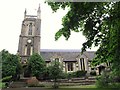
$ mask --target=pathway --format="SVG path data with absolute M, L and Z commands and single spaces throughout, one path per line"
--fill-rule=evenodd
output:
M 31 87 L 27 88 L 23 87 L 25 88 L 11 88 L 1 89 L 4 90 L 49 90 L 44 88 L 38 87 Z

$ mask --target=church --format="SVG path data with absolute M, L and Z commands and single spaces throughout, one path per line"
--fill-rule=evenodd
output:
M 63 71 L 67 73 L 72 72 L 73 72 L 80 70 L 88 71 L 86 72 L 89 73 L 93 70 L 95 70 L 95 68 L 92 68 L 90 64 L 92 59 L 93 59 L 95 55 L 95 51 L 87 51 L 82 54 L 80 52 L 82 51 L 78 50 L 70 49 L 71 50 L 65 49 L 40 49 L 41 35 L 41 13 L 40 6 L 39 6 L 37 11 L 37 15 L 27 15 L 27 11 L 25 9 L 24 15 L 24 19 L 22 23 L 21 29 L 21 33 L 19 37 L 18 54 L 20 55 L 21 59 L 21 63 L 23 63 L 23 64 L 27 62 L 28 57 L 34 53 L 37 53 L 41 55 L 45 61 L 46 62 L 46 66 L 49 66 L 51 62 L 56 60 L 62 64 L 63 66 Z

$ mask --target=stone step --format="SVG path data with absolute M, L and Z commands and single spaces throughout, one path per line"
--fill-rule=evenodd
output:
M 95 81 L 73 81 L 75 82 L 72 81 L 70 82 L 59 82 L 62 83 L 75 83 L 84 84 L 82 83 L 89 85 L 87 84 L 91 85 L 89 84 L 95 84 Z
M 94 85 L 94 83 L 60 83 L 60 85 L 64 85 L 69 86 L 67 85 L 71 86 L 69 85 L 73 86 L 76 85 L 74 86 L 83 85 Z
M 71 79 L 73 80 L 59 80 L 58 82 L 62 84 L 62 83 L 67 84 L 71 84 L 72 86 L 73 83 L 79 85 L 91 85 L 95 84 L 96 80 L 91 80 L 87 79 L 83 80 L 78 80 L 80 79 L 75 80 Z M 47 81 L 50 82 L 54 82 L 52 81 Z

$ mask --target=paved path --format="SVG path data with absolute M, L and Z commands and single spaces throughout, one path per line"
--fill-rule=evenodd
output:
M 11 88 L 1 89 L 4 90 L 49 90 L 44 88 L 38 87 L 30 87 L 28 88 Z

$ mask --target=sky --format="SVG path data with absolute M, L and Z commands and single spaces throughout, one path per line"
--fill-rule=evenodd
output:
M 16 54 L 18 49 L 19 37 L 19 36 L 21 32 L 21 25 L 24 18 L 24 12 L 26 7 L 27 11 L 27 14 L 32 15 L 37 15 L 37 10 L 40 3 L 41 9 L 41 45 L 41 49 L 81 49 L 82 47 L 82 43 L 84 43 L 86 39 L 85 38 L 82 34 L 82 32 L 78 33 L 74 32 L 73 31 L 68 41 L 67 42 L 63 36 L 57 41 L 55 41 L 55 37 L 54 39 L 55 34 L 62 26 L 62 17 L 67 13 L 67 9 L 65 10 L 61 10 L 63 9 L 58 10 L 57 13 L 53 13 L 53 12 L 50 6 L 48 6 L 45 2 L 44 4 L 44 0 L 3 0 L 1 1 L 0 2 L 0 51 L 4 49 L 8 50 L 11 53 Z M 93 51 L 97 50 L 98 49 L 94 47 L 90 50 Z

